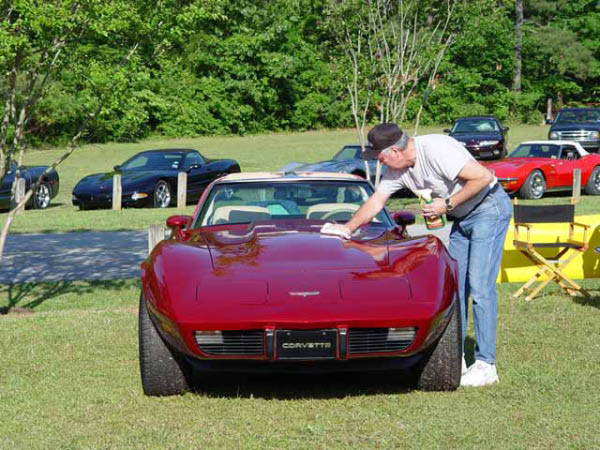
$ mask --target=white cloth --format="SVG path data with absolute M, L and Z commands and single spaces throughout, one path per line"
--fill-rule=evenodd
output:
M 437 134 L 431 134 L 414 137 L 416 160 L 413 167 L 397 170 L 389 168 L 380 183 L 377 190 L 389 195 L 403 188 L 407 188 L 415 193 L 422 189 L 431 189 L 433 198 L 447 198 L 461 190 L 464 184 L 457 178 L 459 173 L 468 162 L 474 159 L 462 144 L 449 136 Z M 458 206 L 450 214 L 455 217 L 462 217 L 472 210 L 483 198 L 492 186 L 497 182 L 495 178 L 488 188 L 484 189 L 470 199 Z
M 348 232 L 343 230 L 339 229 L 336 224 L 330 223 L 325 223 L 320 230 L 321 234 L 337 236 L 344 238 L 349 240 L 351 237 L 351 233 Z

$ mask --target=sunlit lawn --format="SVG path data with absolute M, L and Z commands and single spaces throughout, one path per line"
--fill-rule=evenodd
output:
M 209 158 L 233 158 L 239 161 L 243 171 L 278 170 L 290 161 L 313 162 L 328 159 L 344 144 L 358 142 L 354 130 L 328 130 L 299 133 L 284 133 L 239 137 L 203 137 L 191 139 L 152 140 L 131 144 L 116 144 L 88 145 L 79 149 L 58 168 L 61 183 L 59 195 L 54 199 L 51 207 L 44 211 L 28 211 L 16 219 L 11 232 L 44 232 L 82 230 L 113 230 L 142 229 L 153 223 L 162 223 L 170 214 L 193 212 L 194 206 L 190 205 L 183 210 L 128 209 L 120 212 L 105 211 L 78 211 L 71 203 L 71 192 L 77 181 L 87 174 L 110 171 L 113 167 L 139 151 L 155 148 L 181 147 L 198 149 Z M 509 147 L 512 148 L 522 141 L 530 139 L 545 139 L 548 126 L 535 126 L 517 125 L 510 128 L 509 135 Z M 26 158 L 26 164 L 49 164 L 63 153 L 64 149 L 30 151 Z M 600 211 L 594 198 L 584 197 L 577 212 L 586 214 Z M 390 208 L 417 207 L 413 199 L 397 199 L 390 204 Z M 444 126 L 434 127 L 422 127 L 419 133 L 442 132 Z M 556 199 L 556 195 L 550 195 L 549 200 Z M 6 214 L 1 213 L 0 223 Z
M 586 279 L 585 284 L 595 298 L 588 300 L 566 298 L 555 288 L 548 287 L 544 295 L 531 302 L 509 298 L 516 285 L 501 284 L 497 354 L 501 384 L 484 389 L 463 389 L 450 393 L 429 393 L 413 391 L 394 373 L 303 376 L 212 376 L 203 379 L 199 392 L 171 398 L 148 398 L 142 394 L 138 369 L 137 322 L 138 281 L 129 281 L 28 284 L 1 288 L 0 305 L 30 306 L 34 314 L 0 316 L 0 416 L 0 449 L 415 449 L 600 449 L 597 425 L 600 396 L 600 343 L 597 332 L 600 321 L 600 282 Z

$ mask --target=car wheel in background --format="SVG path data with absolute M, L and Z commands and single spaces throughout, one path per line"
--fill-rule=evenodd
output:
M 356 175 L 364 179 L 366 179 L 366 174 L 364 172 L 360 171 L 355 171 L 351 173 L 354 175 Z
M 46 183 L 41 183 L 36 189 L 33 195 L 33 209 L 46 209 L 50 205 L 51 199 L 51 192 L 49 187 Z
M 153 200 L 153 204 L 155 208 L 165 208 L 170 206 L 172 196 L 170 187 L 168 183 L 164 180 L 160 180 L 157 184 L 154 191 Z
M 526 199 L 541 199 L 546 189 L 546 182 L 544 176 L 542 172 L 538 170 L 535 170 L 530 173 L 522 186 L 519 191 L 520 196 Z
M 432 391 L 448 391 L 457 389 L 460 384 L 462 355 L 462 344 L 460 316 L 460 303 L 456 301 L 452 315 L 446 329 L 440 338 L 420 363 L 415 367 L 415 371 L 417 388 L 421 390 Z
M 191 369 L 187 363 L 172 352 L 167 346 L 158 333 L 148 313 L 146 302 L 142 293 L 140 297 L 139 312 L 139 348 L 140 370 L 143 390 L 146 395 L 155 396 L 180 395 L 190 390 L 189 380 L 191 375 Z
M 584 190 L 586 194 L 591 195 L 600 195 L 600 166 L 596 166 L 593 170 L 585 186 Z

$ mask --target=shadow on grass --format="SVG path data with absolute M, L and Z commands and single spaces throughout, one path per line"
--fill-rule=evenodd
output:
M 227 397 L 232 398 L 255 398 L 285 400 L 290 399 L 329 399 L 344 398 L 350 396 L 367 396 L 387 394 L 409 393 L 415 388 L 411 375 L 406 371 L 387 371 L 385 372 L 349 372 L 318 374 L 255 374 L 211 373 L 196 379 L 194 383 L 194 390 L 196 394 L 217 398 Z
M 99 289 L 108 290 L 120 290 L 132 284 L 132 280 L 119 280 L 99 281 L 67 281 L 43 283 L 29 282 L 16 284 L 0 285 L 0 296 L 7 298 L 7 305 L 0 307 L 0 315 L 4 315 L 14 313 L 26 313 L 34 312 L 35 308 L 47 301 L 60 295 L 71 293 L 82 295 Z

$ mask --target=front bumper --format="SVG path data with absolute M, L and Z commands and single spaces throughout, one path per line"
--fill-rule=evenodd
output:
M 99 208 L 101 209 L 112 208 L 112 194 L 99 194 L 72 194 L 72 203 L 74 206 L 78 206 L 86 208 Z M 135 199 L 137 200 L 132 199 L 131 194 L 122 196 L 121 204 L 125 207 L 144 207 L 151 204 L 151 198 Z
M 500 159 L 503 155 L 503 148 L 502 143 L 492 146 L 468 146 L 463 143 L 465 147 L 471 154 L 474 158 L 482 160 L 489 160 Z

